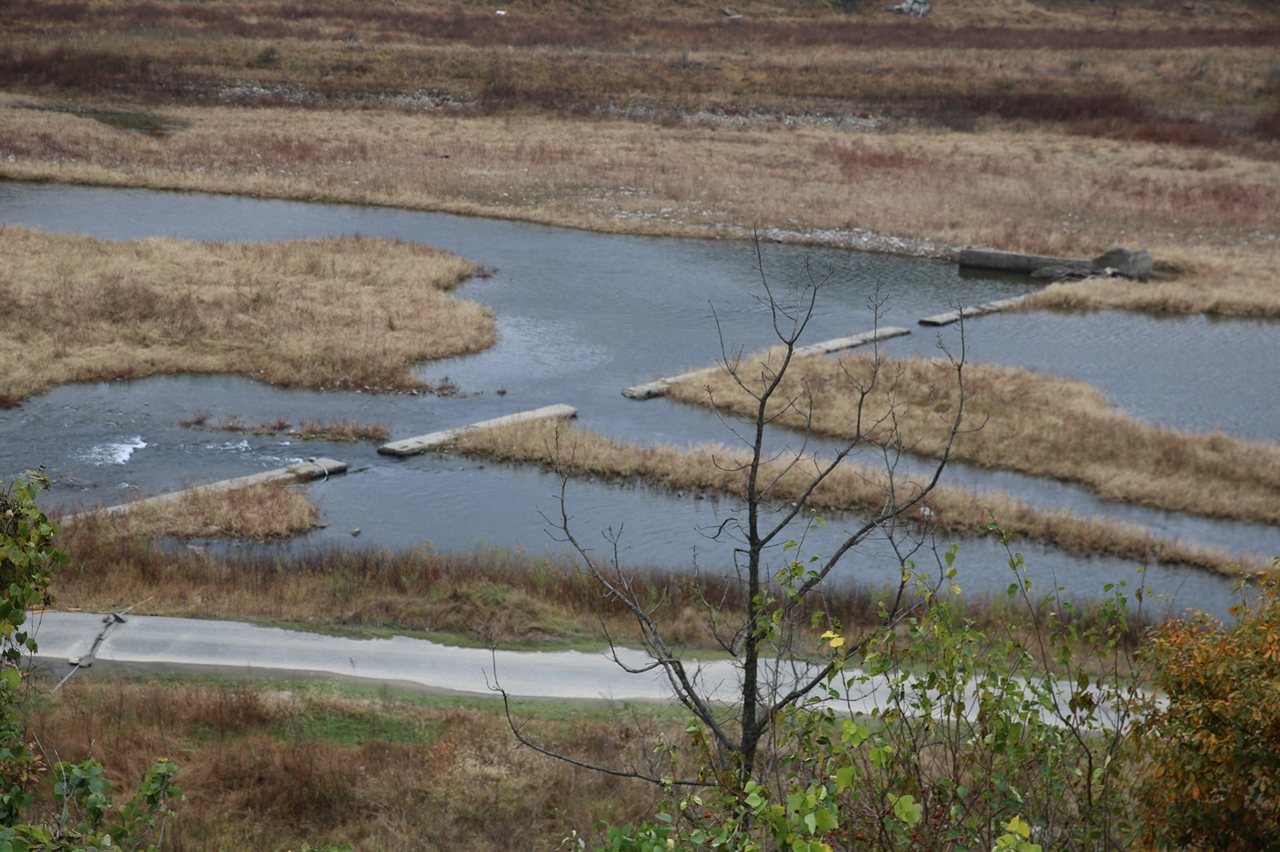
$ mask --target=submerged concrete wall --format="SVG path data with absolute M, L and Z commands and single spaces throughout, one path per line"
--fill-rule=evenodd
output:
M 959 260 L 960 267 L 967 267 L 1029 273 L 1047 267 L 1062 267 L 1087 272 L 1093 269 L 1093 259 L 1066 258 L 1043 256 L 991 250 L 966 248 L 961 250 Z
M 1148 280 L 1153 273 L 1153 261 L 1146 250 L 1135 251 L 1120 247 L 1114 247 L 1091 259 L 1063 258 L 970 248 L 962 249 L 958 265 L 965 267 L 1028 273 L 1037 277 L 1055 280 L 1096 276 L 1116 276 L 1143 281 Z
M 793 353 L 797 356 L 811 356 L 832 353 L 903 335 L 910 334 L 910 329 L 894 327 L 885 327 L 855 335 L 831 340 L 796 348 Z M 622 392 L 623 396 L 632 399 L 643 400 L 665 395 L 673 385 L 720 368 L 710 367 L 626 388 Z
M 433 447 L 449 443 L 461 436 L 478 430 L 539 419 L 563 419 L 576 417 L 577 409 L 564 404 L 557 404 L 537 409 L 517 413 L 465 426 L 436 432 L 425 435 L 385 444 L 378 449 L 378 454 L 397 456 L 408 456 L 422 453 Z
M 175 491 L 140 500 L 67 516 L 62 522 L 69 523 L 82 516 L 94 512 L 109 515 L 120 514 L 140 507 L 174 502 L 189 494 L 229 491 L 265 484 L 283 484 L 304 482 L 344 473 L 349 469 L 347 463 L 327 458 L 316 458 L 290 466 Z
M 949 324 L 964 318 L 970 318 L 998 312 L 1014 307 L 1027 299 L 1029 295 L 1024 295 L 968 307 L 929 317 L 922 318 L 918 321 L 920 325 L 937 326 Z

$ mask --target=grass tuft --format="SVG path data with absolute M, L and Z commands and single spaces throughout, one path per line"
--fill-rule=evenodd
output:
M 987 363 L 965 365 L 966 424 L 954 447 L 954 459 L 981 466 L 1084 484 L 1101 498 L 1238 521 L 1280 524 L 1280 446 L 1231 438 L 1221 433 L 1193 434 L 1147 425 L 1120 412 L 1091 385 Z M 803 428 L 802 414 L 812 410 L 814 431 L 833 436 L 847 435 L 859 424 L 879 423 L 868 435 L 874 443 L 896 442 L 925 457 L 937 457 L 946 438 L 944 415 L 958 406 L 954 374 L 945 362 L 916 359 L 888 360 L 864 353 L 832 358 L 821 356 L 796 359 L 789 370 L 778 400 L 800 400 L 800 407 L 784 412 L 778 403 L 778 423 Z M 755 403 L 722 370 L 710 370 L 672 388 L 668 395 L 679 401 L 752 416 Z M 781 357 L 780 350 L 744 359 L 745 373 Z M 878 370 L 880 384 L 870 397 L 860 403 L 852 382 L 869 386 Z M 889 399 L 895 403 L 892 422 L 887 417 Z
M 636 481 L 713 496 L 741 497 L 743 453 L 716 446 L 687 448 L 622 444 L 572 425 L 540 422 L 483 430 L 458 439 L 459 451 L 502 461 L 539 464 L 573 475 L 623 481 Z M 905 520 L 955 536 L 986 536 L 993 513 L 1004 530 L 1015 538 L 1037 540 L 1080 555 L 1111 555 L 1141 563 L 1184 564 L 1230 575 L 1251 574 L 1266 569 L 1266 559 L 1236 556 L 1218 550 L 1157 538 L 1143 528 L 1095 517 L 1085 518 L 1066 511 L 1043 511 L 1000 491 L 976 493 L 968 489 L 942 485 Z M 856 511 L 880 508 L 891 489 L 901 497 L 918 487 L 909 480 L 889 481 L 881 468 L 846 462 L 810 497 L 809 507 L 822 511 Z M 810 480 L 803 465 L 786 472 L 772 488 L 773 500 L 795 500 Z M 776 461 L 763 468 L 766 479 L 782 472 L 782 463 Z
M 180 492 L 173 499 L 137 501 L 122 511 L 108 513 L 99 508 L 78 514 L 69 525 L 72 540 L 96 539 L 105 546 L 133 540 L 150 541 L 163 537 L 182 539 L 232 539 L 261 541 L 286 538 L 311 530 L 319 524 L 319 509 L 300 488 L 276 485 L 257 485 L 246 488 L 229 490 L 198 489 Z
M 495 335 L 492 314 L 478 305 L 453 298 L 447 292 L 471 274 L 473 265 L 438 250 L 394 241 L 355 238 L 270 244 L 191 243 L 160 239 L 119 244 L 77 236 L 50 235 L 17 226 L 0 226 L 0 340 L 15 353 L 0 378 L 0 396 L 17 400 L 59 384 L 183 372 L 234 373 L 276 385 L 337 390 L 403 391 L 428 389 L 410 370 L 421 361 L 477 351 L 492 345 Z M 387 315 L 394 314 L 396 331 L 388 330 Z
M 284 417 L 279 417 L 273 422 L 265 422 L 252 426 L 246 425 L 238 415 L 226 415 L 216 424 L 208 425 L 210 413 L 200 412 L 192 417 L 179 421 L 179 425 L 185 428 L 205 427 L 212 430 L 273 436 L 284 433 L 303 440 L 316 440 L 334 442 L 386 442 L 389 438 L 389 428 L 384 425 L 375 423 L 362 423 L 347 419 L 332 420 L 327 422 L 303 420 L 295 428 L 293 423 Z

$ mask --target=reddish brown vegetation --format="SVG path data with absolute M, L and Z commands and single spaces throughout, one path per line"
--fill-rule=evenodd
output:
M 754 110 L 784 112 L 795 107 L 876 112 L 938 122 L 953 129 L 970 129 L 983 117 L 1065 125 L 1073 133 L 1167 144 L 1222 147 L 1244 135 L 1275 139 L 1274 115 L 1241 122 L 1220 113 L 1231 98 L 1229 81 L 1202 79 L 1217 57 L 1207 56 L 1196 78 L 1204 108 L 1193 119 L 1157 99 L 1137 96 L 1131 78 L 1112 79 L 1090 62 L 1107 53 L 1215 52 L 1263 50 L 1280 41 L 1280 27 L 1198 28 L 1039 27 L 911 25 L 826 17 L 730 21 L 690 7 L 684 20 L 661 17 L 671 11 L 639 8 L 629 16 L 513 12 L 510 16 L 379 4 L 203 4 L 148 2 L 124 6 L 29 2 L 10 6 L 0 32 L 11 37 L 0 51 L 0 86 L 126 95 L 145 99 L 206 103 L 211 99 L 258 105 L 343 106 L 391 95 L 430 96 L 435 102 L 485 111 L 535 108 L 572 114 L 605 113 L 642 102 L 678 116 L 699 108 L 731 114 Z M 262 85 L 230 95 L 219 88 L 245 78 Z
M 96 679 L 88 673 L 76 676 L 57 696 L 43 700 L 26 721 L 30 733 L 57 759 L 78 761 L 90 755 L 106 764 L 113 787 L 128 792 L 153 758 L 164 754 L 178 764 L 185 798 L 163 836 L 165 850 L 298 849 L 345 843 L 391 851 L 454 848 L 483 852 L 520 848 L 553 848 L 573 824 L 589 830 L 599 819 L 632 820 L 646 813 L 652 795 L 642 788 L 512 747 L 509 730 L 496 705 L 474 710 L 455 697 L 446 708 L 366 692 L 362 695 L 304 682 L 266 685 L 151 683 Z M 563 722 L 543 721 L 538 728 L 548 743 L 596 761 L 616 763 L 642 756 L 645 745 L 632 727 L 617 736 L 617 712 L 581 710 Z M 645 735 L 658 736 L 655 715 L 643 710 L 629 717 Z

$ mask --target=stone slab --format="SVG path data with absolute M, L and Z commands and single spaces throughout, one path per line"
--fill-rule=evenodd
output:
M 855 335 L 831 340 L 796 348 L 794 354 L 798 356 L 811 356 L 832 353 L 911 333 L 909 329 L 896 327 L 885 327 Z M 666 395 L 672 385 L 685 381 L 719 368 L 713 367 L 681 374 L 626 388 L 622 392 L 623 396 L 630 399 L 643 400 Z
M 965 307 L 961 309 L 920 319 L 919 324 L 929 326 L 941 326 L 956 322 L 963 318 L 976 317 L 999 312 L 1013 307 L 1024 301 L 1029 296 L 1024 295 L 995 301 L 975 306 Z
M 461 427 L 438 431 L 424 435 L 385 444 L 378 449 L 379 454 L 403 457 L 420 454 L 434 447 L 449 443 L 461 436 L 476 431 L 521 422 L 544 419 L 564 419 L 576 417 L 577 409 L 564 404 L 557 404 L 537 409 L 521 412 Z
M 264 484 L 284 484 L 310 481 L 344 473 L 349 469 L 347 463 L 327 458 L 317 458 L 285 467 L 249 475 L 196 486 L 144 499 L 94 510 L 94 512 L 109 515 L 121 514 L 136 508 L 151 505 L 158 505 L 179 500 L 185 495 L 196 493 L 209 493 L 236 490 Z M 89 512 L 64 517 L 62 523 L 72 522 L 77 518 Z

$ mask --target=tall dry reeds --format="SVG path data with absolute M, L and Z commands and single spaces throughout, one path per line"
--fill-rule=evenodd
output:
M 593 643 L 597 626 L 595 610 L 608 619 L 623 613 L 600 599 L 569 562 L 531 559 L 516 553 L 493 551 L 441 554 L 419 548 L 396 552 L 373 548 L 289 554 L 225 552 L 215 547 L 196 549 L 163 546 L 141 538 L 116 535 L 109 519 L 91 516 L 65 525 L 59 542 L 71 561 L 55 575 L 53 590 L 61 606 L 110 610 L 147 600 L 146 613 L 191 617 L 232 617 L 363 630 L 384 629 L 452 636 L 469 643 L 499 642 L 508 646 Z
M 1213 517 L 1280 525 L 1280 446 L 1235 439 L 1220 433 L 1193 434 L 1147 425 L 1121 412 L 1090 385 L 999 365 L 971 364 L 964 367 L 967 431 L 955 441 L 954 458 L 968 463 L 1084 484 L 1102 498 Z M 936 456 L 947 436 L 945 422 L 937 414 L 957 409 L 959 391 L 949 364 L 918 359 L 875 360 L 877 356 L 863 353 L 834 358 L 820 356 L 797 359 L 790 368 L 780 399 L 801 399 L 801 407 L 784 413 L 778 403 L 778 423 L 803 428 L 803 413 L 811 411 L 814 431 L 835 436 L 851 434 L 860 405 L 863 425 L 882 419 L 892 410 L 898 433 L 891 433 L 886 422 L 869 434 L 872 441 L 895 442 L 926 457 Z M 689 381 L 674 385 L 668 395 L 681 401 L 751 415 L 755 404 L 724 370 L 710 370 Z M 851 378 L 868 384 L 874 368 L 880 370 L 881 388 L 865 401 L 852 391 Z M 742 369 L 750 375 L 759 364 L 777 363 L 783 354 L 778 350 L 744 359 Z M 893 386 L 884 385 L 884 375 L 896 376 Z
M 304 491 L 293 487 L 277 485 L 257 485 L 239 489 L 193 489 L 172 495 L 171 499 L 139 500 L 121 510 L 108 512 L 101 508 L 91 509 L 64 520 L 64 528 L 79 527 L 76 535 L 104 542 L 137 540 L 150 541 L 163 537 L 181 539 L 231 539 L 257 541 L 286 538 L 312 529 L 319 523 L 320 511 Z
M 140 537 L 121 537 L 98 518 L 65 526 L 59 541 L 71 561 L 55 573 L 53 590 L 61 607 L 103 611 L 132 607 L 139 614 L 248 619 L 357 633 L 425 633 L 440 641 L 519 648 L 599 647 L 607 636 L 625 645 L 640 639 L 632 614 L 569 558 L 534 558 L 508 550 L 438 553 L 427 548 L 393 552 L 376 548 L 342 549 L 285 554 L 164 547 Z M 719 648 L 708 618 L 709 601 L 719 617 L 743 609 L 747 588 L 733 571 L 702 565 L 696 583 L 690 581 L 689 566 L 623 566 L 634 593 L 647 604 L 670 640 L 689 650 L 714 651 Z M 894 589 L 853 580 L 825 583 L 797 611 L 803 622 L 820 613 L 822 622 L 810 632 L 816 648 L 825 625 L 836 623 L 851 631 L 875 630 L 881 623 L 881 604 Z M 1006 599 L 968 596 L 960 603 L 973 623 L 993 631 L 1015 630 L 1019 619 Z M 1137 642 L 1147 621 L 1134 619 L 1130 641 Z M 1092 618 L 1089 606 L 1078 610 L 1083 626 Z M 938 514 L 951 512 L 941 503 Z
M 58 384 L 181 372 L 236 373 L 271 384 L 336 389 L 407 390 L 425 387 L 409 370 L 416 362 L 485 349 L 495 338 L 492 315 L 483 307 L 451 297 L 447 292 L 475 271 L 472 264 L 438 250 L 394 241 L 359 239 L 311 240 L 272 244 L 214 244 L 155 239 L 119 244 L 77 236 L 53 235 L 17 226 L 0 226 L 0 338 L 9 354 L 0 381 L 0 404 L 12 404 Z
M 644 482 L 670 488 L 739 498 L 742 491 L 742 453 L 717 446 L 686 448 L 624 444 L 571 425 L 544 423 L 521 424 L 476 432 L 460 438 L 455 446 L 462 452 L 504 461 L 551 466 L 569 475 Z M 1063 510 L 1042 511 L 1001 492 L 978 492 L 944 484 L 935 489 L 906 519 L 953 535 L 978 536 L 987 534 L 993 515 L 1003 530 L 1016 538 L 1041 541 L 1081 555 L 1104 554 L 1146 563 L 1184 564 L 1228 574 L 1255 573 L 1268 567 L 1265 558 L 1238 557 L 1217 550 L 1161 539 L 1138 527 L 1096 517 L 1085 518 Z M 890 481 L 880 467 L 845 463 L 810 496 L 809 506 L 820 511 L 853 511 L 881 506 L 892 488 L 901 501 L 919 487 L 908 480 Z M 786 472 L 773 487 L 771 499 L 782 501 L 796 500 L 809 482 L 810 471 L 802 465 Z M 763 471 L 768 479 L 782 472 L 783 464 L 775 461 Z

